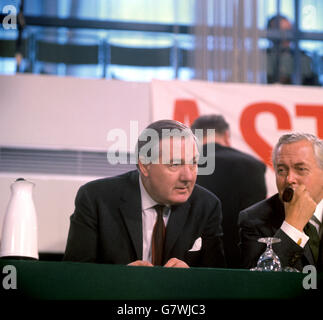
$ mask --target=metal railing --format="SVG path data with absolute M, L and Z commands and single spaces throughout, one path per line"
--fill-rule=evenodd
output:
M 192 35 L 194 40 L 195 27 L 190 25 L 176 24 L 140 23 L 108 20 L 97 20 L 70 18 L 60 18 L 48 16 L 24 16 L 24 27 L 22 28 L 17 25 L 17 31 L 23 32 L 30 27 L 56 28 L 64 28 L 76 30 L 94 30 L 117 31 L 133 31 L 147 33 L 153 33 L 166 34 L 173 38 L 170 67 L 174 68 L 175 79 L 178 74 L 178 68 L 183 67 L 189 67 L 193 68 L 194 65 L 193 60 L 194 50 L 187 50 L 187 48 L 181 48 L 177 38 L 181 35 Z M 268 30 L 259 30 L 259 37 L 264 39 L 275 40 L 283 39 L 295 42 L 295 59 L 299 59 L 299 41 L 306 40 L 323 41 L 323 32 L 301 32 L 297 25 L 293 31 Z M 28 48 L 24 48 L 25 57 L 30 58 L 30 72 L 35 72 L 35 63 L 37 60 L 38 49 L 37 42 L 37 37 L 31 32 L 28 36 Z M 106 77 L 106 66 L 112 64 L 110 51 L 110 42 L 107 40 L 99 44 L 98 65 L 102 65 L 103 70 L 102 77 Z M 9 45 L 11 50 L 16 50 L 14 40 L 5 42 L 2 39 L 2 46 L 0 43 L 0 56 L 5 56 L 3 53 L 9 50 L 3 46 Z M 134 65 L 134 61 L 142 61 L 139 55 L 140 49 L 132 54 L 128 54 L 129 65 Z M 298 66 L 295 71 L 295 83 L 300 83 L 300 76 L 299 63 L 294 65 Z M 5 18 L 5 14 L 0 14 L 0 23 Z M 60 47 L 58 43 L 55 49 L 59 50 L 68 49 Z M 246 36 L 253 31 L 246 29 Z M 126 57 L 123 65 L 127 64 Z M 142 66 L 143 62 L 137 65 Z M 229 31 L 229 27 L 224 28 Z M 161 48 L 161 52 L 166 48 Z M 6 56 L 13 56 L 12 52 L 11 54 Z M 298 11 L 296 7 L 294 12 Z M 210 27 L 210 35 L 212 31 Z M 154 66 L 158 67 L 158 63 Z M 17 19 L 18 24 L 20 19 Z M 121 45 L 120 54 L 122 49 Z

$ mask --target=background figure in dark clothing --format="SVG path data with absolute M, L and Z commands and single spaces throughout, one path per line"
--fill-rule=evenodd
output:
M 292 48 L 291 41 L 287 39 L 282 39 L 272 40 L 272 46 L 268 49 L 266 54 L 267 70 L 267 83 L 296 84 L 293 80 L 293 73 L 295 72 L 296 68 L 295 50 Z M 298 62 L 300 70 L 301 80 L 301 85 L 319 85 L 317 75 L 314 71 L 312 58 L 303 51 L 300 51 L 299 62 Z M 275 30 L 288 31 L 292 30 L 292 25 L 286 17 L 280 15 L 276 15 L 269 20 L 267 26 L 267 31 Z
M 247 154 L 230 147 L 230 136 L 229 125 L 221 115 L 206 115 L 198 118 L 192 125 L 193 132 L 197 129 L 203 129 L 203 155 L 207 157 L 207 161 L 215 162 L 215 169 L 213 173 L 209 175 L 198 175 L 197 180 L 197 184 L 201 185 L 209 190 L 219 197 L 222 203 L 223 218 L 224 248 L 228 268 L 236 268 L 241 267 L 240 260 L 240 252 L 238 247 L 239 239 L 239 233 L 237 224 L 239 212 L 252 204 L 265 198 L 267 193 L 265 181 L 265 173 L 266 167 L 262 162 Z M 215 148 L 213 152 L 207 154 L 207 143 L 213 143 Z M 210 139 L 207 135 L 206 129 L 215 129 L 215 135 Z

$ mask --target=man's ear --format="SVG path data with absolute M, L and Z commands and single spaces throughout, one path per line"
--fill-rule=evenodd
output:
M 224 134 L 224 138 L 225 144 L 228 148 L 229 147 L 231 146 L 230 136 L 230 132 L 228 129 Z
M 143 164 L 139 159 L 138 161 L 138 166 L 141 173 L 142 174 L 146 177 L 149 175 L 149 170 L 150 164 Z

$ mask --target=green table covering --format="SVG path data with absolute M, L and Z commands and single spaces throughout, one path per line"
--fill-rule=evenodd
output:
M 251 299 L 290 299 L 322 296 L 323 278 L 323 273 L 317 273 L 317 289 L 303 289 L 303 278 L 309 275 L 305 273 L 270 272 L 254 272 L 247 270 L 196 268 L 185 269 L 156 267 L 134 267 L 118 265 L 110 265 L 87 263 L 34 261 L 26 260 L 8 260 L 0 259 L 1 281 L 1 295 L 6 297 L 48 300 L 178 300 Z M 17 289 L 4 289 L 3 286 L 7 276 L 3 271 L 6 265 L 14 265 L 17 273 Z

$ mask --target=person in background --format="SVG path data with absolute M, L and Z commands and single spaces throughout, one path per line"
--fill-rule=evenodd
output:
M 199 155 L 195 137 L 190 129 L 181 123 L 173 120 L 160 120 L 149 125 L 140 135 L 137 143 L 138 169 L 119 176 L 89 182 L 79 189 L 75 202 L 75 210 L 70 219 L 70 226 L 64 260 L 116 264 L 124 264 L 135 266 L 195 267 L 225 267 L 222 239 L 222 215 L 220 202 L 216 196 L 196 184 L 197 166 Z
M 295 53 L 289 40 L 284 39 L 282 40 L 272 40 L 272 45 L 266 52 L 267 60 L 266 58 L 267 72 L 267 83 L 293 84 L 293 72 L 295 72 Z M 299 65 L 301 76 L 301 85 L 319 85 L 317 75 L 314 71 L 312 59 L 303 51 L 300 51 L 300 65 Z M 280 15 L 276 15 L 269 20 L 267 26 L 267 30 L 276 30 L 287 31 L 292 30 L 292 25 L 286 17 Z
M 239 239 L 238 222 L 238 216 L 240 211 L 248 206 L 265 198 L 267 192 L 265 180 L 266 165 L 252 156 L 235 149 L 230 146 L 230 132 L 229 125 L 222 115 L 202 115 L 194 121 L 191 127 L 193 132 L 197 129 L 203 129 L 203 154 L 206 154 L 207 160 L 215 163 L 215 169 L 213 173 L 209 175 L 198 175 L 197 183 L 214 193 L 221 200 L 223 216 L 224 248 L 228 268 L 237 268 L 241 266 L 240 261 L 240 252 L 238 246 Z M 207 129 L 214 129 L 215 135 L 207 135 Z M 214 144 L 213 152 L 208 152 L 208 144 Z
M 261 237 L 275 237 L 282 239 L 280 243 L 274 244 L 274 250 L 280 259 L 283 267 L 292 267 L 301 271 L 304 266 L 310 264 L 316 266 L 321 272 L 323 268 L 322 218 L 323 212 L 323 141 L 311 134 L 297 133 L 292 133 L 281 136 L 273 151 L 272 159 L 276 176 L 277 194 L 244 210 L 240 214 L 239 223 L 241 230 L 241 241 L 240 245 L 243 259 L 243 266 L 247 268 L 255 267 L 258 259 L 266 248 L 256 240 Z M 293 196 L 291 202 L 284 202 L 283 192 L 288 187 L 293 189 Z

